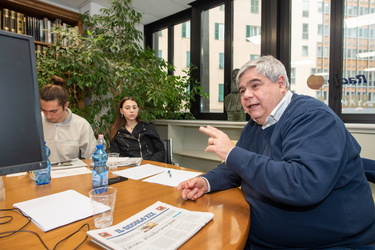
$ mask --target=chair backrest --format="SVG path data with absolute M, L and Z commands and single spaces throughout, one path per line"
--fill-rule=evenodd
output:
M 172 157 L 172 139 L 165 139 L 164 141 L 163 139 L 163 143 L 165 148 L 165 163 L 169 164 L 173 164 Z

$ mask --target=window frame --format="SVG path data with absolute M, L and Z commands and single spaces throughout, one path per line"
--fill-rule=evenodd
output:
M 201 11 L 224 4 L 225 17 L 224 68 L 224 95 L 230 94 L 230 89 L 232 65 L 232 48 L 233 2 L 236 0 L 216 0 L 204 1 L 198 0 L 191 3 L 191 8 L 158 21 L 144 26 L 145 40 L 145 46 L 152 44 L 152 33 L 165 27 L 172 28 L 176 24 L 185 21 L 190 20 L 191 36 L 191 46 L 190 50 L 191 56 L 191 63 L 196 66 L 200 65 L 200 29 L 201 24 L 200 15 Z M 291 0 L 261 0 L 261 55 L 272 55 L 280 60 L 285 66 L 289 76 L 291 71 L 291 49 L 290 45 L 291 31 Z M 345 3 L 341 0 L 331 0 L 330 27 L 322 27 L 324 32 L 330 33 L 330 43 L 336 46 L 330 46 L 329 57 L 329 87 L 328 106 L 346 123 L 375 123 L 375 114 L 342 114 L 341 107 L 342 86 L 337 79 L 342 79 L 343 69 L 343 28 L 344 9 Z M 226 112 L 220 113 L 200 113 L 201 96 L 197 96 L 195 101 L 192 104 L 191 112 L 196 119 L 219 120 L 227 120 Z M 169 41 L 168 48 L 168 59 L 173 58 L 173 32 L 168 32 L 168 36 L 172 37 Z M 200 77 L 200 69 L 199 68 L 192 72 L 192 76 L 199 81 Z M 327 7 L 323 11 L 328 12 Z

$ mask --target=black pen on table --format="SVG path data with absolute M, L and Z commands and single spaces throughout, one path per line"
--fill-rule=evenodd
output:
M 70 159 L 72 160 L 67 160 L 59 162 L 53 162 L 52 161 L 51 166 L 61 165 L 62 164 L 70 163 L 76 159 Z

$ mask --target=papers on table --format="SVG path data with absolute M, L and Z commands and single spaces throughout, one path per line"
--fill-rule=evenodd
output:
M 138 157 L 119 157 L 118 160 L 118 166 L 128 167 L 139 166 L 142 160 L 142 158 Z M 92 167 L 95 165 L 92 163 L 90 163 L 90 166 Z M 110 162 L 112 161 L 110 157 L 108 160 L 108 162 Z
M 56 165 L 52 165 L 56 163 L 51 163 L 51 171 L 52 170 L 56 170 L 69 169 L 74 168 L 85 167 L 88 165 L 79 159 L 74 159 L 68 162 Z
M 56 164 L 51 166 L 51 176 L 52 178 L 56 178 L 75 175 L 90 173 L 92 172 L 90 170 L 86 168 L 87 164 L 79 159 L 73 159 L 68 162 L 57 164 L 59 163 L 53 163 Z M 28 173 L 26 172 L 19 172 L 21 173 L 16 173 L 7 175 L 7 177 L 10 177 L 24 175 Z
M 214 218 L 214 214 L 209 212 L 203 212 L 191 211 L 166 204 L 159 201 L 145 209 L 116 225 L 102 229 L 91 230 L 86 233 L 92 237 L 94 242 L 106 249 L 131 249 L 135 250 L 150 249 L 159 249 L 172 250 L 177 249 L 195 234 L 210 221 Z
M 142 179 L 151 176 L 153 176 L 149 178 L 142 181 L 177 187 L 179 183 L 186 180 L 197 176 L 203 173 L 199 172 L 195 172 L 168 168 L 156 166 L 151 164 L 146 164 L 140 166 L 118 171 L 112 173 L 114 174 L 136 180 Z M 170 176 L 168 172 L 168 171 L 170 171 Z
M 33 222 L 42 230 L 45 232 L 71 223 L 88 217 L 93 215 L 91 204 L 89 198 L 73 190 L 69 190 L 62 192 L 14 204 L 13 206 L 20 209 L 24 214 L 31 217 Z
M 132 158 L 126 157 L 119 157 L 119 161 L 118 166 L 123 166 L 128 167 L 139 166 L 142 160 L 142 158 L 138 157 L 130 157 Z
M 56 178 L 70 176 L 82 174 L 91 173 L 91 172 L 87 167 L 86 169 L 87 164 L 79 159 L 74 159 L 76 160 L 73 160 L 68 163 L 61 164 L 54 166 L 51 167 L 51 179 Z
M 166 171 L 164 171 L 159 174 L 153 176 L 142 181 L 153 183 L 165 185 L 175 187 L 177 187 L 179 183 L 186 180 L 197 176 L 203 174 L 200 172 L 196 172 L 180 170 L 172 169 L 166 169 Z M 168 171 L 170 171 L 170 176 L 168 172 Z
M 140 166 L 139 166 L 123 170 L 113 172 L 113 174 L 125 177 L 132 179 L 137 180 L 153 175 L 163 172 L 166 168 L 161 167 L 150 164 L 145 164 Z
M 91 173 L 93 172 L 88 169 L 89 168 L 83 167 L 77 167 L 79 168 L 74 168 L 58 170 L 54 170 L 52 169 L 51 173 L 51 177 L 52 179 L 57 178 L 69 176 L 84 174 Z

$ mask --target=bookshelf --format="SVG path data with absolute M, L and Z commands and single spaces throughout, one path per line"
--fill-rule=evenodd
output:
M 48 20 L 50 23 L 51 27 L 60 23 L 73 27 L 77 27 L 79 33 L 81 31 L 80 14 L 60 7 L 36 0 L 1 0 L 0 2 L 1 22 L 0 29 L 33 36 L 35 40 L 35 44 L 38 45 L 47 46 L 53 43 L 53 39 L 48 39 L 47 33 L 41 35 L 41 30 L 48 28 Z M 4 14 L 8 11 L 10 18 L 7 22 Z M 16 21 L 12 20 L 11 11 L 15 17 Z M 16 25 L 12 31 L 12 26 Z M 10 26 L 8 30 L 7 24 Z M 21 20 L 22 16 L 24 20 Z

